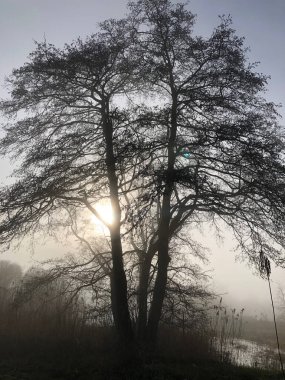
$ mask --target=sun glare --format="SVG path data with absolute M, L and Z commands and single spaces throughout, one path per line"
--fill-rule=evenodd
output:
M 112 224 L 113 220 L 113 211 L 111 205 L 108 203 L 100 203 L 95 206 L 96 211 L 99 213 L 99 214 L 103 221 L 109 224 Z M 106 229 L 107 231 L 107 228 L 103 222 L 94 215 L 92 215 L 92 222 L 95 226 L 104 231 Z

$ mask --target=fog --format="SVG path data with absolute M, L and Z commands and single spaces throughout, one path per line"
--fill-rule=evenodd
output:
M 1 53 L 0 70 L 0 82 L 4 84 L 4 77 L 10 73 L 13 68 L 23 64 L 34 45 L 34 40 L 41 41 L 45 39 L 50 43 L 60 46 L 79 36 L 83 37 L 96 31 L 96 23 L 107 18 L 115 18 L 124 16 L 127 0 L 107 0 L 103 2 L 98 0 L 63 0 L 59 1 L 31 0 L 0 0 L 0 49 Z M 250 57 L 251 61 L 261 61 L 258 71 L 272 76 L 268 86 L 267 98 L 278 103 L 285 103 L 284 94 L 285 75 L 284 71 L 285 51 L 282 46 L 285 35 L 285 4 L 283 0 L 275 0 L 271 2 L 267 0 L 239 0 L 192 0 L 188 6 L 192 12 L 197 14 L 196 32 L 203 35 L 208 35 L 219 21 L 218 14 L 232 14 L 233 25 L 239 35 L 246 37 L 246 45 L 251 47 Z M 209 280 L 209 287 L 213 286 L 217 294 L 221 295 L 230 306 L 238 309 L 245 308 L 248 313 L 254 315 L 266 314 L 271 318 L 268 284 L 256 274 L 255 270 L 249 266 L 245 258 L 241 261 L 238 252 L 233 252 L 235 245 L 229 231 L 225 235 L 224 241 L 217 241 L 213 233 L 209 234 L 205 232 L 203 243 L 210 248 L 209 261 L 204 270 L 213 278 Z M 33 255 L 25 241 L 17 252 L 8 252 L 2 255 L 0 259 L 8 259 L 13 262 L 19 263 L 25 269 L 38 261 L 56 257 L 70 250 L 70 244 L 62 246 L 62 242 L 50 242 L 47 238 L 46 242 L 35 242 Z M 284 270 L 272 267 L 272 283 L 274 296 L 278 299 L 278 287 L 285 287 Z M 5 159 L 0 164 L 0 182 L 4 183 L 9 180 L 8 176 L 11 172 L 12 165 Z M 7 94 L 5 87 L 1 86 L 0 96 L 4 98 Z M 280 109 L 280 114 L 284 116 L 284 110 Z

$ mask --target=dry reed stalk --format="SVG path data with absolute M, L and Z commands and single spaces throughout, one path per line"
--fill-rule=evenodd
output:
M 260 266 L 260 271 L 261 275 L 265 275 L 267 279 L 269 287 L 271 301 L 273 314 L 275 330 L 276 335 L 277 347 L 279 358 L 281 369 L 283 375 L 283 379 L 285 380 L 285 375 L 284 370 L 283 363 L 280 350 L 279 338 L 278 333 L 276 319 L 275 310 L 272 292 L 270 280 L 271 269 L 270 260 L 264 254 L 262 250 L 260 252 L 260 258 L 259 262 Z

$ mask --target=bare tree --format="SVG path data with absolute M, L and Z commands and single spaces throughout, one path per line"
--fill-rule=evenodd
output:
M 80 39 L 60 50 L 46 43 L 38 44 L 27 63 L 13 72 L 8 81 L 11 91 L 11 99 L 1 102 L 1 109 L 9 119 L 5 127 L 6 135 L 1 141 L 1 154 L 10 154 L 20 160 L 19 169 L 13 174 L 18 178 L 15 184 L 1 189 L 0 224 L 1 243 L 7 245 L 18 237 L 48 226 L 53 215 L 70 207 L 91 212 L 105 225 L 109 232 L 111 273 L 110 277 L 111 303 L 115 326 L 123 342 L 133 343 L 134 335 L 128 300 L 126 251 L 131 248 L 139 258 L 139 337 L 147 340 L 149 344 L 155 343 L 171 269 L 171 246 L 188 227 L 207 220 L 218 225 L 220 220 L 232 228 L 242 249 L 252 260 L 256 259 L 256 249 L 262 247 L 263 251 L 278 263 L 283 263 L 284 234 L 282 226 L 284 219 L 284 143 L 278 123 L 276 107 L 262 98 L 260 94 L 265 88 L 268 78 L 255 72 L 255 65 L 248 63 L 242 38 L 237 37 L 228 20 L 224 18 L 209 38 L 193 36 L 194 15 L 182 4 L 173 4 L 168 0 L 142 0 L 129 4 L 130 14 L 126 19 L 101 23 L 100 32 L 84 41 Z M 95 206 L 101 199 L 109 199 L 115 217 L 112 223 L 106 222 Z M 155 216 L 156 220 L 147 238 L 141 234 L 142 244 L 135 240 L 134 233 Z M 102 263 L 96 262 L 99 271 L 105 272 Z M 150 303 L 148 297 L 151 281 L 153 288 Z

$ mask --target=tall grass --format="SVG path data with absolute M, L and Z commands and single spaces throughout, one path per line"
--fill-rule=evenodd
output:
M 214 306 L 214 313 L 211 319 L 211 329 L 210 327 L 211 341 L 212 349 L 217 351 L 219 356 L 220 360 L 224 362 L 228 362 L 232 360 L 231 358 L 234 346 L 235 341 L 241 337 L 242 329 L 243 317 L 244 309 L 241 309 L 239 313 L 235 308 L 230 310 L 222 304 L 222 298 L 220 298 L 219 304 Z
M 57 280 L 38 287 L 33 285 L 32 292 L 27 292 L 24 283 L 14 283 L 5 289 L 0 288 L 0 364 L 14 360 L 13 366 L 22 366 L 23 362 L 42 367 L 44 372 L 52 367 L 61 368 L 63 372 L 71 370 L 84 372 L 94 368 L 98 371 L 104 372 L 118 367 L 122 361 L 127 368 L 130 364 L 126 364 L 123 360 L 123 355 L 116 345 L 110 310 L 93 318 L 92 308 L 88 305 L 87 300 L 78 295 L 70 296 L 66 290 L 67 284 L 61 280 Z M 233 361 L 233 354 L 237 342 L 242 335 L 243 325 L 243 309 L 239 312 L 235 309 L 229 309 L 225 307 L 221 298 L 219 304 L 213 308 L 213 315 L 207 319 L 204 313 L 196 315 L 192 322 L 190 318 L 182 310 L 181 314 L 182 318 L 165 318 L 160 325 L 158 349 L 154 358 L 146 358 L 140 365 L 155 368 L 156 361 L 160 363 L 171 363 L 175 366 L 185 363 L 207 363 L 213 360 L 220 360 L 226 365 Z M 269 356 L 265 356 L 264 361 L 272 362 Z M 70 379 L 77 377 L 73 374 Z

